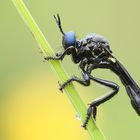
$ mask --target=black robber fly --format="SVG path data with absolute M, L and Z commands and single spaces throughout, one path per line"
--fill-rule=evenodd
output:
M 75 81 L 85 86 L 89 86 L 91 80 L 108 87 L 112 89 L 111 93 L 108 94 L 91 102 L 88 109 L 87 110 L 87 115 L 84 122 L 82 126 L 83 126 L 85 129 L 91 116 L 95 119 L 96 119 L 96 117 L 97 107 L 101 104 L 107 101 L 113 97 L 115 95 L 116 95 L 119 90 L 119 86 L 116 83 L 109 81 L 97 78 L 91 75 L 91 72 L 95 69 L 100 68 L 105 69 L 109 69 L 118 75 L 122 83 L 125 87 L 129 97 L 130 97 L 131 103 L 138 115 L 140 115 L 140 89 L 139 87 L 124 67 L 112 54 L 109 43 L 106 38 L 100 35 L 93 33 L 92 33 L 88 35 L 84 38 L 79 40 L 77 40 L 74 32 L 70 31 L 65 33 L 62 28 L 60 18 L 58 14 L 57 13 L 57 18 L 55 15 L 54 17 L 59 28 L 63 36 L 62 38 L 62 42 L 64 50 L 64 52 L 58 53 L 57 52 L 55 57 L 46 57 L 45 60 L 63 60 L 66 55 L 70 55 L 72 57 L 72 61 L 76 64 L 79 64 L 83 78 L 84 79 L 81 79 L 75 76 L 69 79 L 61 85 L 60 86 L 60 90 L 63 90 L 70 82 Z

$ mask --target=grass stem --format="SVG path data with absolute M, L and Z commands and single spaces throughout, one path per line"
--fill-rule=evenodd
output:
M 13 3 L 19 12 L 25 23 L 26 23 L 30 30 L 33 34 L 45 56 L 53 56 L 54 54 L 54 53 L 51 48 L 49 44 L 45 38 L 41 31 L 36 23 L 25 5 L 22 0 L 12 0 Z M 80 114 L 82 122 L 83 122 L 86 116 L 86 114 L 87 110 L 85 105 L 81 99 L 79 95 L 73 85 L 73 84 L 68 85 L 70 86 L 66 86 L 65 91 L 72 104 L 78 113 L 79 114 Z M 99 128 L 97 126 L 93 120 L 94 119 L 90 119 L 90 120 L 87 127 L 87 131 L 88 131 L 90 135 L 92 140 L 105 140 L 105 138 L 103 134 Z M 62 83 L 68 79 L 69 78 L 65 71 L 64 70 L 60 62 L 58 61 L 56 61 L 52 60 L 54 61 L 49 61 L 49 63 L 51 67 L 56 73 L 60 82 Z

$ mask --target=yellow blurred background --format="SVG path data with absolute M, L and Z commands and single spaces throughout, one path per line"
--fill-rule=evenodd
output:
M 28 29 L 25 25 L 11 1 L 1 0 L 0 9 L 0 65 L 0 113 L 0 140 L 53 140 L 57 139 L 78 140 L 89 140 L 90 138 L 86 131 L 81 126 L 81 122 L 76 119 L 76 113 L 66 95 L 59 93 L 57 79 L 47 62 L 43 64 L 43 58 L 42 54 L 39 54 L 38 45 Z M 36 1 L 32 0 L 24 0 L 32 15 L 43 32 L 55 52 L 62 51 L 61 35 L 53 18 L 54 14 L 59 13 L 61 17 L 64 31 L 74 30 L 76 33 L 78 38 L 82 38 L 89 33 L 94 32 L 104 35 L 110 42 L 113 53 L 124 65 L 139 85 L 140 85 L 139 63 L 140 57 L 140 46 L 139 42 L 140 32 L 140 0 L 103 0 L 85 0 L 87 1 L 73 0 L 70 1 L 62 0 L 57 1 L 53 0 L 40 0 Z M 121 86 L 119 93 L 110 101 L 104 104 L 98 108 L 97 123 L 108 140 L 121 140 L 125 139 L 130 140 L 135 139 L 139 139 L 140 119 L 131 106 L 128 95 L 118 78 L 108 70 L 97 70 L 93 73 L 98 77 L 114 81 Z M 90 87 L 84 87 L 75 83 L 75 85 L 85 103 L 85 104 L 109 91 L 109 90 L 99 85 L 92 83 Z M 68 56 L 63 63 L 64 66 L 69 75 L 75 74 L 81 76 L 77 65 L 74 65 Z

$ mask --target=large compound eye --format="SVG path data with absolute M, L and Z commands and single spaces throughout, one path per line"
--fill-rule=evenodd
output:
M 63 47 L 68 48 L 70 46 L 75 46 L 76 41 L 76 37 L 74 32 L 70 31 L 68 33 L 67 31 L 63 37 L 64 44 L 65 46 Z

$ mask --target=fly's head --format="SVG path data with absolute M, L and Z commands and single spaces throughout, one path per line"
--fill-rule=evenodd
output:
M 55 15 L 54 17 L 59 28 L 61 33 L 62 33 L 62 43 L 63 47 L 65 50 L 71 46 L 75 47 L 76 43 L 76 36 L 74 32 L 72 31 L 70 31 L 65 33 L 62 28 L 61 23 L 61 21 L 59 16 L 57 13 L 57 18 Z M 70 51 L 66 53 L 69 55 L 72 53 Z

